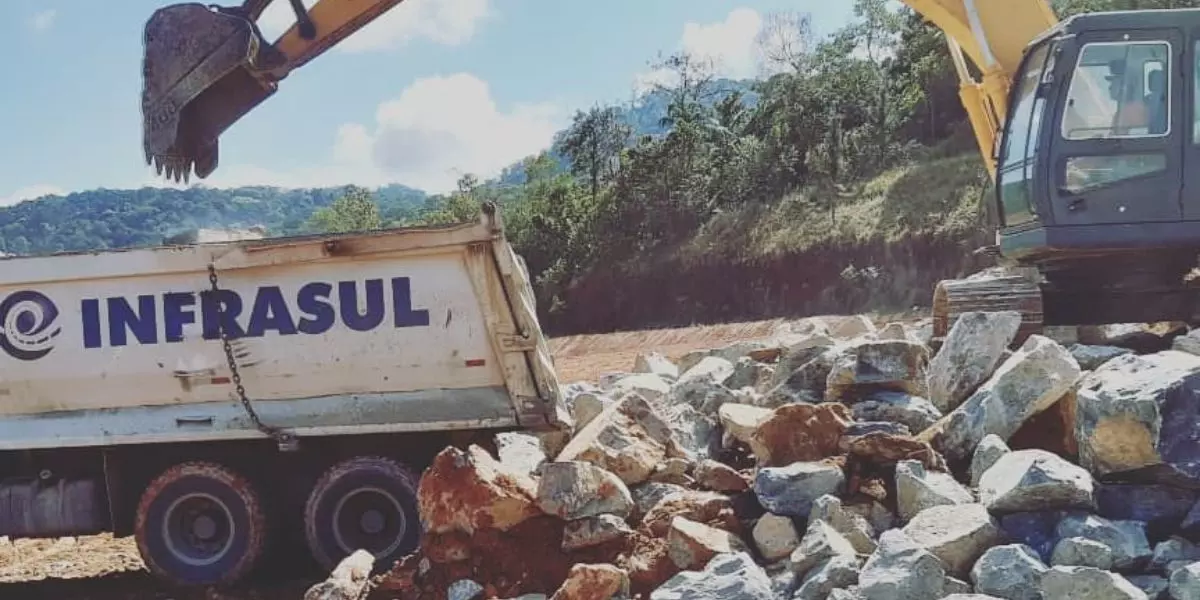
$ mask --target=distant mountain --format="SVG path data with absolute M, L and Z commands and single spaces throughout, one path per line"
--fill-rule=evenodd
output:
M 19 255 L 100 249 L 136 247 L 159 244 L 163 238 L 191 228 L 265 226 L 271 236 L 304 232 L 305 223 L 315 210 L 329 205 L 344 192 L 345 187 L 288 190 L 264 186 L 227 189 L 197 188 L 182 190 L 149 187 L 136 190 L 99 189 L 27 201 L 0 209 L 0 252 Z M 400 185 L 389 185 L 377 191 L 384 220 L 399 219 L 413 215 L 424 206 L 427 196 L 424 192 Z

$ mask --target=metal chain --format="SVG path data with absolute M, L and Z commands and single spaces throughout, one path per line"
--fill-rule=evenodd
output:
M 223 318 L 219 318 L 218 327 L 232 380 L 242 406 L 256 428 L 276 442 L 281 450 L 287 451 L 296 449 L 297 440 L 294 435 L 262 422 L 252 405 L 243 386 L 239 370 Z M 209 280 L 214 294 L 220 291 L 215 265 L 211 262 L 208 266 Z

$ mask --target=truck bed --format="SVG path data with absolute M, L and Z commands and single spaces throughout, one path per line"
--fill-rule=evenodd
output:
M 547 344 L 538 324 L 528 274 L 503 236 L 497 217 L 486 212 L 478 223 L 446 227 L 397 229 L 365 233 L 265 239 L 0 259 L 0 450 L 160 442 L 261 438 L 240 402 L 218 329 L 224 314 L 243 387 L 263 422 L 301 436 L 514 427 L 554 427 L 568 421 Z M 212 292 L 213 273 L 221 291 Z

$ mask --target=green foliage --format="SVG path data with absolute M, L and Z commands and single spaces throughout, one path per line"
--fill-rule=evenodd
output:
M 315 232 L 328 233 L 341 233 L 379 229 L 382 224 L 378 205 L 370 191 L 356 186 L 351 186 L 344 194 L 338 198 L 328 207 L 318 209 L 312 216 L 308 224 L 308 229 Z

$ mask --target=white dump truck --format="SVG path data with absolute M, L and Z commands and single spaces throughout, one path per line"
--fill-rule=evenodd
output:
M 41 538 L 110 532 L 134 536 L 144 561 L 155 574 L 177 584 L 221 584 L 241 579 L 271 550 L 306 547 L 317 564 L 329 568 L 359 547 L 373 553 L 382 566 L 414 549 L 421 533 L 416 504 L 418 474 L 444 445 L 473 443 L 502 430 L 552 430 L 570 426 L 546 341 L 539 327 L 529 275 L 504 237 L 496 211 L 487 209 L 476 223 L 448 227 L 396 229 L 365 233 L 188 243 L 148 248 L 0 259 L 0 536 Z

